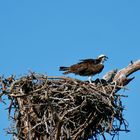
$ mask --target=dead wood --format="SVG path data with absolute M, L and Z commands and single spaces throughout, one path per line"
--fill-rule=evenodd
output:
M 8 129 L 7 133 L 12 134 L 16 139 L 23 140 L 86 140 L 92 136 L 95 140 L 99 134 L 104 137 L 102 139 L 106 139 L 104 134 L 109 133 L 113 137 L 118 134 L 119 131 L 123 131 L 128 132 L 128 125 L 124 117 L 123 112 L 124 108 L 123 104 L 121 100 L 122 97 L 127 97 L 126 95 L 122 95 L 116 92 L 121 89 L 130 82 L 135 77 L 129 78 L 127 77 L 132 74 L 132 73 L 140 69 L 140 60 L 130 64 L 126 68 L 119 70 L 115 70 L 108 73 L 101 79 L 97 79 L 91 84 L 85 81 L 83 81 L 66 77 L 50 77 L 44 74 L 30 73 L 27 75 L 18 78 L 11 76 L 8 78 L 1 77 L 0 84 L 1 82 L 1 91 L 0 96 L 4 95 L 8 96 L 10 103 L 8 110 L 9 110 L 9 117 L 13 118 L 14 122 L 14 129 Z M 10 113 L 12 109 L 15 113 Z

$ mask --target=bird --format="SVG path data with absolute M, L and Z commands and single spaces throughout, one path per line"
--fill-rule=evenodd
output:
M 76 75 L 84 76 L 88 76 L 88 80 L 90 84 L 91 83 L 93 82 L 91 81 L 93 76 L 100 73 L 100 71 L 101 73 L 104 67 L 104 61 L 105 61 L 109 58 L 106 55 L 102 54 L 100 55 L 95 59 L 81 59 L 79 63 L 69 66 L 70 67 L 60 66 L 59 69 L 60 71 L 64 71 L 63 75 L 64 74 L 74 73 Z

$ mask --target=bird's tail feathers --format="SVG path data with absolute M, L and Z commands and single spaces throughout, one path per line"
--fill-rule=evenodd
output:
M 66 67 L 62 66 L 58 69 L 61 71 L 65 71 L 69 70 L 69 67 Z
M 66 71 L 62 74 L 66 74 L 70 73 L 69 68 L 70 67 L 65 67 L 61 66 L 59 70 L 62 71 Z

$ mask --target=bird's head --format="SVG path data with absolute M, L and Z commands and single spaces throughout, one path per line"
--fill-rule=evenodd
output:
M 101 60 L 101 63 L 105 63 L 103 62 L 105 61 L 109 58 L 105 55 L 102 54 L 100 55 L 96 58 Z

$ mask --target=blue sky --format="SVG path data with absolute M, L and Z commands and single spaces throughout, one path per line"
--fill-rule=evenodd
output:
M 140 58 L 139 54 L 140 50 L 140 1 L 136 0 L 132 1 L 128 0 L 119 1 L 111 0 L 87 0 L 89 1 L 81 0 L 50 0 L 52 1 L 44 0 L 39 1 L 37 0 L 21 0 L 23 1 L 15 0 L 0 0 L 0 55 L 1 59 L 0 64 L 0 74 L 6 76 L 13 74 L 20 76 L 28 73 L 28 70 L 32 70 L 36 72 L 43 73 L 50 75 L 62 75 L 62 73 L 58 71 L 59 65 L 70 65 L 77 62 L 79 59 L 88 58 L 94 58 L 101 54 L 106 54 L 109 58 L 105 65 L 105 69 L 98 77 L 102 77 L 106 72 L 115 68 L 122 68 L 128 65 L 131 60 L 135 61 Z M 140 129 L 140 124 L 139 120 L 140 116 L 139 102 L 140 96 L 139 90 L 140 72 L 137 72 L 133 75 L 137 77 L 127 86 L 130 90 L 121 93 L 129 95 L 129 97 L 123 101 L 126 107 L 125 116 L 129 123 L 129 128 L 131 132 L 126 134 L 122 132 L 120 135 L 120 140 L 126 139 L 124 140 L 140 139 L 139 131 Z M 9 125 L 6 118 L 7 112 L 3 109 L 7 107 L 2 104 L 1 103 L 0 108 L 1 113 L 0 118 L 1 121 L 0 126 L 0 139 L 8 140 L 11 138 L 5 135 L 3 129 Z M 84 80 L 87 79 L 79 76 L 69 75 L 70 76 Z

